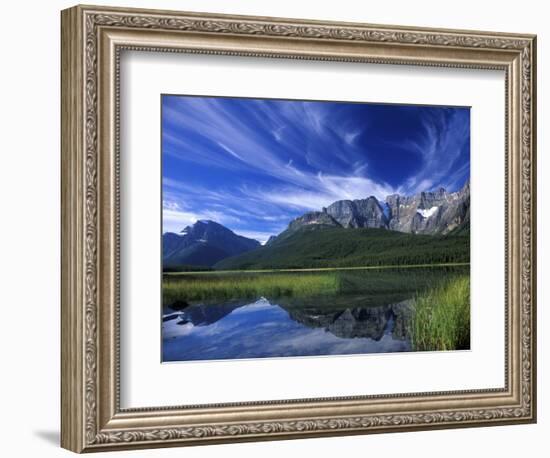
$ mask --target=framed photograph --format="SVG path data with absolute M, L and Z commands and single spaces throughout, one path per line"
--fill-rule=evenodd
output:
M 84 6 L 62 11 L 62 447 L 78 452 L 536 422 L 536 289 L 535 36 L 528 35 Z

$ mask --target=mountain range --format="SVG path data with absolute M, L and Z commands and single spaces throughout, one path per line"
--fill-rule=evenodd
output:
M 175 268 L 212 267 L 219 269 L 331 267 L 336 266 L 406 264 L 423 264 L 431 262 L 467 262 L 469 258 L 469 237 L 454 237 L 469 234 L 470 216 L 470 186 L 468 181 L 459 191 L 449 193 L 443 188 L 433 191 L 419 193 L 413 196 L 389 195 L 383 203 L 373 196 L 362 199 L 337 201 L 319 211 L 310 211 L 292 220 L 282 234 L 271 236 L 264 246 L 255 240 L 238 235 L 222 225 L 212 221 L 201 220 L 177 233 L 164 233 L 163 238 L 163 268 Z
M 210 267 L 223 259 L 252 250 L 261 246 L 260 242 L 236 234 L 221 224 L 208 220 L 200 220 L 192 225 L 186 227 L 179 233 L 163 233 L 162 244 L 163 268 L 182 268 L 195 266 Z
M 293 231 L 301 227 L 314 224 L 333 227 L 354 228 L 380 228 L 414 234 L 447 234 L 453 231 L 464 230 L 469 230 L 470 210 L 470 187 L 468 182 L 458 192 L 448 193 L 443 187 L 433 192 L 422 192 L 413 196 L 402 196 L 398 194 L 394 194 L 387 197 L 385 202 L 380 202 L 374 195 L 365 199 L 337 201 L 319 211 L 309 212 L 293 220 L 289 225 L 287 231 Z

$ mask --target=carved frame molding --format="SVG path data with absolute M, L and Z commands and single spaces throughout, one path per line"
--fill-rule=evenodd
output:
M 282 19 L 78 6 L 62 12 L 62 439 L 62 446 L 77 452 L 85 451 L 332 435 L 528 422 L 536 421 L 535 329 L 536 279 L 535 122 L 535 36 Z M 148 409 L 119 409 L 118 301 L 118 190 L 119 57 L 123 49 L 158 52 L 185 52 L 265 57 L 497 69 L 506 71 L 507 222 L 506 389 L 298 400 Z M 349 413 L 341 415 L 343 405 Z

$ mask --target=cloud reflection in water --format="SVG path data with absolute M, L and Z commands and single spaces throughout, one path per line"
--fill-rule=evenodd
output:
M 392 332 L 394 327 L 395 316 L 390 305 L 375 315 L 356 310 L 352 313 L 349 309 L 335 314 L 330 325 L 325 327 L 324 322 L 315 322 L 317 315 L 302 318 L 290 313 L 279 305 L 273 305 L 263 298 L 254 303 L 241 306 L 237 305 L 231 310 L 225 306 L 208 305 L 200 307 L 200 313 L 192 307 L 181 312 L 180 318 L 163 321 L 163 361 L 185 361 L 296 356 L 339 355 L 410 351 L 410 341 L 395 337 Z M 372 331 L 373 322 L 363 324 L 360 320 L 376 320 L 375 326 L 384 326 L 377 332 Z M 343 337 L 349 328 L 352 337 Z M 214 315 L 215 319 L 209 320 L 208 314 Z M 338 319 L 346 321 L 336 326 Z M 216 307 L 225 307 L 222 313 Z M 336 327 L 334 334 L 329 329 Z M 375 338 L 363 337 L 372 334 Z

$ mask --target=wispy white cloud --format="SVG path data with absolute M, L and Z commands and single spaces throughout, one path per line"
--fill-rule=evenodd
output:
M 232 229 L 242 221 L 224 213 L 213 211 L 207 211 L 200 213 L 196 213 L 182 210 L 177 208 L 177 204 L 170 203 L 164 206 L 163 211 L 163 233 L 170 232 L 179 233 L 185 227 L 193 224 L 200 220 L 212 220 L 224 225 L 232 230 L 237 234 L 245 237 L 254 239 L 263 244 L 268 240 L 271 235 L 277 235 L 285 229 L 286 225 L 277 225 L 273 231 L 267 232 L 238 229 Z
M 362 199 L 371 196 L 375 196 L 378 200 L 383 200 L 389 195 L 394 192 L 393 188 L 387 185 L 375 183 L 374 181 L 362 177 L 346 176 L 333 176 L 320 174 L 314 176 L 310 176 L 311 181 L 315 190 L 289 186 L 280 188 L 276 190 L 256 190 L 253 194 L 259 197 L 264 201 L 301 209 L 318 210 L 329 205 L 338 200 L 349 200 Z
M 196 214 L 191 212 L 187 212 L 179 210 L 175 210 L 164 207 L 162 216 L 163 232 L 172 232 L 179 233 L 186 226 L 194 224 L 200 217 Z
M 198 212 L 182 209 L 179 203 L 165 201 L 163 204 L 163 232 L 179 232 L 185 227 L 193 224 L 200 220 L 210 220 L 218 222 L 227 226 L 232 226 L 241 222 L 240 219 L 232 215 L 223 212 L 206 209 Z
M 361 132 L 362 131 L 358 130 L 356 131 L 348 132 L 344 132 L 343 134 L 343 138 L 345 142 L 349 145 L 353 145 L 355 141 L 361 133 Z
M 465 119 L 467 112 L 463 111 L 455 111 L 450 113 L 443 111 L 432 111 L 431 115 L 422 119 L 423 134 L 414 139 L 406 139 L 402 141 L 400 146 L 411 149 L 421 156 L 421 166 L 419 171 L 414 175 L 408 178 L 403 185 L 398 188 L 399 192 L 412 194 L 442 186 L 446 188 L 454 189 L 459 181 L 469 174 L 469 159 L 461 166 L 457 166 L 457 162 L 463 158 L 463 149 L 469 141 L 469 124 Z
M 243 161 L 243 158 L 238 154 L 230 148 L 221 142 L 218 142 L 219 146 L 220 146 L 231 155 L 236 158 L 242 161 Z
M 328 115 L 322 104 L 309 103 L 284 105 L 279 111 L 266 108 L 266 101 L 255 101 L 262 110 L 248 110 L 256 115 L 260 112 L 263 116 L 255 118 L 255 124 L 248 123 L 228 112 L 221 98 L 197 98 L 184 100 L 185 111 L 170 107 L 164 109 L 164 115 L 168 122 L 192 131 L 197 135 L 203 133 L 206 141 L 213 142 L 242 163 L 238 164 L 229 163 L 214 150 L 203 148 L 199 153 L 195 147 L 191 154 L 199 157 L 211 165 L 226 168 L 242 167 L 246 165 L 250 170 L 260 171 L 273 177 L 299 185 L 307 184 L 308 174 L 301 169 L 298 160 L 303 161 L 304 151 L 308 151 L 309 161 L 318 168 L 345 171 L 358 158 L 355 152 L 347 150 L 346 146 L 334 141 L 335 132 L 324 124 Z M 189 149 L 186 145 L 173 145 L 170 137 L 166 136 L 167 141 L 166 148 L 173 154 L 177 154 L 177 146 L 181 146 L 180 157 L 185 160 L 192 160 Z M 276 137 L 279 149 L 266 146 L 265 131 L 270 132 Z M 304 122 L 309 128 L 308 135 L 304 135 Z M 331 151 L 326 151 L 329 144 Z
M 344 115 L 347 106 L 310 102 L 277 102 L 265 100 L 235 100 L 231 105 L 225 98 L 193 97 L 174 97 L 163 108 L 163 155 L 178 164 L 175 169 L 164 166 L 163 195 L 166 200 L 181 205 L 176 209 L 167 207 L 164 217 L 166 226 L 173 227 L 193 219 L 215 219 L 236 231 L 267 234 L 281 221 L 288 221 L 304 210 L 315 210 L 341 199 L 360 199 L 373 195 L 381 200 L 396 192 L 411 194 L 440 186 L 455 187 L 469 175 L 469 161 L 463 163 L 463 149 L 469 134 L 469 124 L 464 118 L 464 113 L 447 113 L 442 110 L 434 110 L 422 117 L 414 135 L 387 138 L 389 147 L 393 140 L 401 150 L 409 150 L 417 160 L 414 174 L 404 172 L 404 178 L 398 183 L 384 179 L 385 172 L 370 164 L 385 154 L 383 145 L 370 142 L 368 138 L 379 133 L 370 129 L 373 120 Z M 211 178 L 203 182 L 192 175 L 197 166 L 213 177 L 224 177 L 217 181 Z M 182 171 L 186 179 L 182 179 L 174 170 Z M 389 170 L 394 165 L 387 160 L 385 166 Z M 395 133 L 401 127 L 396 124 Z

